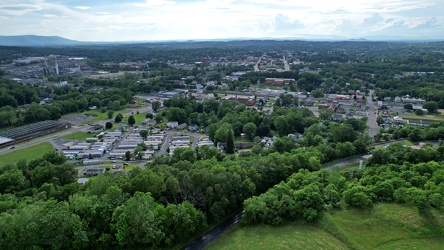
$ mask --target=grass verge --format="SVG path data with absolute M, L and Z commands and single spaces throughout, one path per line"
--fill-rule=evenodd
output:
M 21 160 L 25 160 L 28 162 L 37 158 L 41 157 L 46 153 L 53 150 L 53 149 L 52 145 L 48 142 L 42 142 L 44 143 L 37 144 L 26 148 L 14 150 L 14 151 L 1 155 L 0 156 L 0 165 L 4 165 L 10 163 L 16 163 L 20 161 Z
M 399 116 L 403 118 L 404 119 L 412 119 L 417 120 L 432 121 L 437 122 L 444 121 L 444 110 L 439 110 L 439 113 L 437 114 L 419 115 L 414 114 L 416 113 L 404 113 Z
M 292 224 L 283 226 L 257 225 L 249 226 L 245 227 L 241 226 L 237 226 L 223 236 L 213 244 L 209 245 L 207 249 L 243 249 L 247 250 L 250 249 L 254 250 L 259 249 L 311 249 L 315 250 L 320 249 L 348 249 L 347 245 L 342 242 L 331 234 L 320 228 L 310 225 L 298 225 Z
M 83 141 L 87 139 L 85 138 L 90 138 L 94 137 L 94 134 L 83 132 L 78 131 L 71 134 L 66 135 L 59 138 L 61 138 L 67 140 L 76 140 Z
M 296 223 L 280 226 L 259 225 L 237 226 L 227 232 L 218 240 L 209 245 L 208 249 L 441 249 L 444 244 L 444 212 L 432 208 L 425 214 L 418 212 L 417 208 L 410 205 L 404 205 L 389 203 L 379 203 L 368 209 L 351 209 L 335 210 L 331 212 L 325 212 L 319 219 L 317 223 L 310 224 L 306 223 Z

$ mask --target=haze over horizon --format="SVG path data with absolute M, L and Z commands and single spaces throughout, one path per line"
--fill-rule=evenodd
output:
M 200 1 L 188 0 L 181 1 L 165 0 L 126 1 L 108 0 L 96 0 L 92 1 L 80 0 L 3 0 L 0 6 L 0 35 L 10 36 L 15 35 L 27 35 L 58 36 L 80 41 L 145 41 L 202 39 L 257 38 L 309 38 L 315 36 L 326 36 L 350 38 L 391 37 L 414 39 L 444 39 L 444 5 L 442 0 L 356 0 L 352 2 L 344 0 L 331 1 L 327 0 L 302 1 L 298 0 L 284 0 L 274 3 L 264 0 L 204 0 Z

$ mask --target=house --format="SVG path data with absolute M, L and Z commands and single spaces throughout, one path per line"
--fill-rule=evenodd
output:
M 343 119 L 343 115 L 341 114 L 333 114 L 332 116 L 332 120 L 337 122 L 342 120 Z
M 295 83 L 295 80 L 293 79 L 277 78 L 266 78 L 265 80 L 266 84 L 272 84 L 281 86 L 282 85 L 286 84 L 286 85 L 291 83 Z
M 101 164 L 101 161 L 99 160 L 84 160 L 83 163 L 84 166 L 91 165 L 97 165 Z
M 133 100 L 134 101 L 130 101 L 128 104 L 129 108 L 136 108 L 138 106 L 137 102 Z
M 190 124 L 188 127 L 188 130 L 191 131 L 197 131 L 199 129 L 198 125 L 194 124 Z
M 321 104 L 323 103 L 319 104 L 318 105 L 318 109 L 325 109 L 329 108 L 330 105 L 326 104 Z
M 96 176 L 105 172 L 105 169 L 101 168 L 90 168 L 92 169 L 87 169 L 84 173 L 85 176 Z
M 167 127 L 171 128 L 175 128 L 179 125 L 177 121 L 170 121 L 172 122 L 167 122 Z
M 158 123 L 153 119 L 148 118 L 144 120 L 141 122 L 141 124 L 150 126 L 154 126 Z
M 235 141 L 234 146 L 236 149 L 237 150 L 249 148 L 253 147 L 251 142 L 236 142 Z M 223 142 L 218 142 L 217 144 L 217 148 L 222 151 L 226 149 L 227 143 Z
M 171 98 L 177 96 L 178 96 L 182 93 L 180 92 L 176 92 L 172 91 L 170 92 L 166 92 L 160 93 L 157 95 L 161 98 Z
M 292 137 L 298 139 L 303 139 L 303 135 L 297 132 L 296 132 L 292 134 L 288 134 L 288 137 Z
M 247 106 L 253 106 L 257 103 L 256 102 L 254 99 L 250 99 L 246 101 L 243 103 Z
M 77 181 L 78 184 L 82 184 L 82 185 L 87 183 L 89 180 L 88 178 L 79 178 Z
M 394 119 L 394 123 L 403 123 L 403 118 L 398 116 L 395 116 Z
M 181 123 L 183 124 L 178 125 L 176 128 L 180 130 L 183 129 L 184 129 L 188 126 L 187 125 L 186 123 Z
M 401 98 L 403 103 L 421 104 L 424 104 L 422 103 L 426 102 L 426 100 L 419 98 L 411 98 L 409 97 L 411 96 L 407 95 Z

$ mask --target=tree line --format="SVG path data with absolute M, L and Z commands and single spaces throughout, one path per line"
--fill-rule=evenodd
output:
M 323 212 L 347 206 L 365 209 L 369 209 L 375 202 L 393 202 L 410 204 L 418 208 L 420 212 L 425 212 L 431 207 L 439 209 L 444 209 L 444 187 L 443 183 L 444 173 L 444 146 L 436 148 L 428 147 L 421 149 L 412 149 L 399 143 L 395 143 L 387 148 L 376 151 L 364 170 L 354 170 L 352 174 L 336 169 L 332 171 L 321 170 L 312 172 L 301 170 L 262 194 L 245 200 L 244 205 L 245 211 L 241 221 L 246 224 L 254 224 L 261 223 L 277 225 L 299 220 L 309 221 L 315 221 Z

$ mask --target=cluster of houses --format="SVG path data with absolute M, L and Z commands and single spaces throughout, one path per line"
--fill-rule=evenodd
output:
M 167 127 L 170 129 L 175 129 L 180 130 L 184 129 L 188 127 L 188 130 L 191 131 L 197 131 L 199 128 L 199 126 L 195 124 L 193 124 L 187 125 L 186 123 L 182 123 L 180 124 L 176 121 L 169 121 L 171 122 L 167 122 Z
M 113 160 L 116 159 L 124 159 L 126 154 L 129 150 L 132 154 L 138 146 L 139 145 L 143 143 L 145 143 L 145 139 L 140 135 L 140 131 L 145 128 L 132 128 L 119 143 L 117 143 L 113 150 L 112 149 L 109 153 L 109 158 Z M 144 151 L 144 155 L 143 155 L 142 159 L 151 159 L 154 153 L 154 149 L 153 151 L 151 147 L 149 150 Z
M 90 143 L 88 139 L 87 142 L 82 142 L 76 143 L 70 142 L 63 145 L 66 146 L 66 149 L 63 149 L 62 152 L 66 158 L 71 160 L 74 159 L 91 159 L 98 158 L 103 156 L 105 152 L 109 151 L 113 146 L 113 142 L 105 141 L 101 142 L 97 141 L 95 142 L 91 142 Z M 88 165 L 94 165 L 86 161 L 83 161 Z
M 181 135 L 177 136 L 173 136 L 171 141 L 169 145 L 169 155 L 172 156 L 176 148 L 186 148 L 190 147 L 191 143 L 190 136 L 186 135 Z
M 329 95 L 326 99 L 320 101 L 318 105 L 318 109 L 327 109 L 333 112 L 332 119 L 334 121 L 339 121 L 343 119 L 347 119 L 352 118 L 356 115 L 357 116 L 366 116 L 367 107 L 366 102 L 364 95 L 359 93 L 352 95 L 341 95 L 333 94 Z
M 165 134 L 163 133 L 158 133 L 161 132 L 157 129 L 153 130 L 152 129 L 152 134 L 148 136 L 147 137 L 144 142 L 148 149 L 153 150 L 159 150 L 165 138 Z

